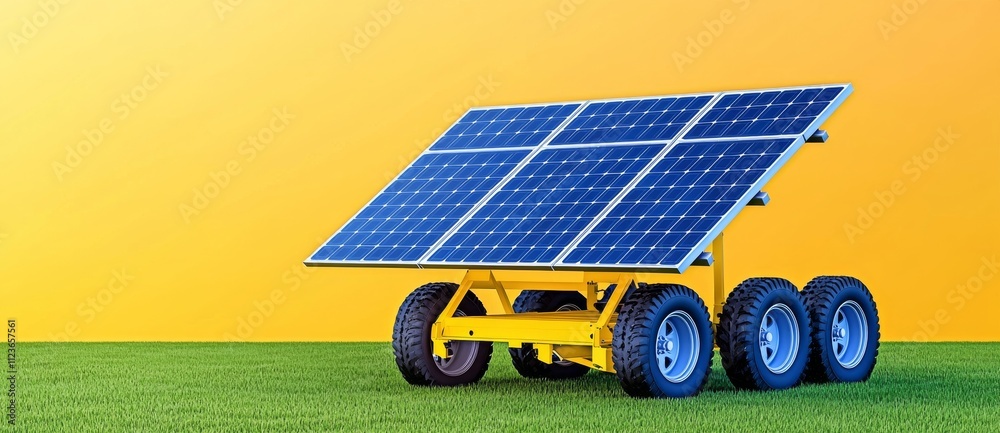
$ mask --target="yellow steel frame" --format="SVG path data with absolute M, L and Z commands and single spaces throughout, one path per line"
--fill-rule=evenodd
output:
M 515 280 L 499 281 L 492 270 L 469 270 L 451 300 L 432 327 L 432 344 L 434 354 L 445 359 L 449 356 L 445 343 L 452 341 L 477 341 L 506 342 L 512 347 L 521 347 L 526 343 L 532 344 L 542 362 L 551 363 L 557 360 L 570 361 L 603 371 L 614 372 L 611 357 L 612 330 L 617 320 L 616 310 L 628 287 L 639 283 L 636 274 L 627 272 L 584 272 L 582 281 L 570 282 L 539 282 Z M 586 294 L 588 309 L 581 311 L 515 313 L 508 292 L 522 290 L 576 291 Z M 453 316 L 462 300 L 470 290 L 495 291 L 504 310 L 503 314 L 480 316 Z M 714 287 L 713 318 L 717 321 L 727 292 L 724 283 L 722 234 L 712 244 Z M 595 306 L 600 283 L 618 284 L 603 311 L 598 311 Z

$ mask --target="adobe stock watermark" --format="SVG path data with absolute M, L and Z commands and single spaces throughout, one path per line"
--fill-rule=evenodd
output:
M 112 114 L 101 119 L 95 128 L 82 130 L 82 139 L 74 145 L 65 145 L 65 156 L 60 160 L 55 160 L 50 163 L 56 177 L 60 182 L 64 180 L 66 176 L 82 165 L 85 159 L 94 153 L 115 130 L 117 121 L 122 121 L 128 118 L 149 95 L 158 88 L 169 74 L 161 69 L 160 65 L 153 67 L 146 67 L 146 73 L 140 82 L 127 91 L 122 93 L 110 103 L 110 109 Z
M 259 154 L 275 141 L 277 135 L 286 130 L 288 126 L 295 117 L 285 106 L 281 109 L 272 109 L 272 115 L 267 124 L 255 133 L 250 135 L 237 146 L 237 151 L 240 156 L 229 160 L 220 170 L 210 172 L 207 180 L 199 187 L 194 188 L 191 201 L 181 203 L 177 208 L 184 222 L 190 224 L 193 218 L 201 214 L 231 183 L 233 179 L 243 173 L 245 165 L 256 160 Z
M 453 103 L 442 114 L 442 119 L 448 128 L 471 108 L 481 106 L 493 96 L 503 83 L 495 79 L 492 73 L 477 76 L 477 82 L 472 91 L 465 97 Z M 427 138 L 414 140 L 414 145 L 410 152 L 397 154 L 399 163 L 396 172 L 386 172 L 386 179 L 391 180 L 414 160 L 441 135 L 447 130 L 442 128 L 434 128 Z
M 241 6 L 244 2 L 244 0 L 213 0 L 212 5 L 220 21 L 224 21 L 226 19 L 226 15 L 234 11 L 237 7 Z
M 985 256 L 981 257 L 978 267 L 974 274 L 946 294 L 945 300 L 949 306 L 937 309 L 931 318 L 918 320 L 919 330 L 912 335 L 911 339 L 915 341 L 924 342 L 928 341 L 940 332 L 943 326 L 949 323 L 952 319 L 954 314 L 962 311 L 982 290 L 986 283 L 994 279 L 1000 271 L 1000 261 L 995 253 L 990 257 Z
M 873 199 L 866 205 L 857 208 L 857 214 L 855 221 L 844 223 L 843 228 L 846 236 L 851 244 L 855 242 L 894 206 L 899 198 L 908 192 L 908 185 L 918 182 L 927 171 L 947 152 L 960 136 L 953 131 L 951 127 L 939 128 L 933 143 L 903 163 L 901 167 L 902 176 L 892 181 L 886 189 L 873 192 Z
M 579 10 L 578 7 L 586 3 L 589 0 L 560 0 L 554 8 L 546 10 L 544 15 L 552 31 L 558 30 L 559 26 L 563 24 L 574 14 Z
M 889 41 L 893 33 L 897 32 L 908 23 L 911 17 L 920 11 L 922 6 L 929 0 L 905 0 L 892 5 L 890 14 L 886 17 L 880 19 L 876 22 L 876 26 L 885 41 Z
M 236 324 L 232 332 L 226 332 L 223 336 L 224 341 L 231 342 L 243 342 L 250 338 L 275 312 L 279 307 L 287 302 L 289 296 L 299 290 L 315 270 L 299 263 L 292 266 L 282 274 L 281 279 L 282 286 L 272 290 L 264 297 L 253 301 L 249 312 L 236 318 Z
M 703 21 L 703 29 L 696 34 L 685 39 L 686 44 L 683 50 L 674 51 L 672 57 L 678 72 L 683 73 L 685 68 L 693 64 L 712 45 L 723 35 L 727 27 L 736 22 L 739 13 L 744 12 L 751 6 L 751 0 L 731 0 L 733 4 L 737 5 L 735 9 L 727 8 L 720 11 L 717 17 L 710 20 Z
M 42 0 L 37 2 L 38 6 L 37 10 L 29 16 L 21 17 L 21 24 L 18 32 L 8 32 L 8 40 L 15 54 L 19 54 L 22 48 L 28 44 L 30 40 L 34 39 L 39 33 L 43 29 L 61 12 L 63 7 L 71 1 L 69 0 Z
M 389 0 L 384 8 L 369 11 L 370 19 L 363 24 L 355 27 L 353 38 L 349 41 L 343 42 L 339 45 L 345 59 L 348 63 L 352 62 L 356 56 L 362 53 L 362 51 L 370 46 L 374 39 L 381 35 L 384 30 L 394 22 L 394 18 L 403 11 L 403 5 L 400 0 Z
M 132 284 L 135 277 L 124 268 L 113 271 L 106 285 L 78 304 L 75 310 L 78 319 L 69 320 L 59 332 L 49 334 L 49 340 L 54 341 L 70 341 L 81 334 L 81 326 L 93 322 L 98 315 L 103 312 Z

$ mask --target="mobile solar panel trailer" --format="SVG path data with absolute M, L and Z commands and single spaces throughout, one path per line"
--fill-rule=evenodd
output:
M 415 289 L 400 306 L 393 329 L 393 346 L 400 373 L 411 384 L 452 386 L 473 383 L 484 377 L 495 342 L 506 342 L 516 371 L 528 378 L 567 379 L 581 376 L 593 369 L 616 374 L 625 392 L 635 397 L 683 397 L 697 394 L 707 382 L 714 348 L 718 347 L 726 373 L 737 389 L 786 389 L 802 382 L 853 382 L 866 380 L 874 369 L 879 342 L 878 314 L 870 290 L 855 277 L 820 275 L 801 288 L 779 277 L 749 278 L 730 290 L 724 280 L 723 229 L 747 206 L 764 206 L 771 199 L 762 188 L 805 143 L 826 141 L 829 135 L 819 127 L 852 92 L 851 84 L 824 85 L 481 108 L 472 108 L 305 261 L 307 266 L 454 268 L 467 270 L 462 282 L 431 282 Z M 680 274 L 692 266 L 711 266 L 714 278 L 713 298 L 706 303 L 694 290 L 679 284 L 645 284 L 637 274 Z M 503 311 L 487 312 L 478 296 L 495 294 Z

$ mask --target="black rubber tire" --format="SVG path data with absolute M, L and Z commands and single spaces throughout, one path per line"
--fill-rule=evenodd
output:
M 687 287 L 675 284 L 651 284 L 643 288 L 637 289 L 624 302 L 616 324 L 613 330 L 614 336 L 612 347 L 613 364 L 620 384 L 627 394 L 634 397 L 676 398 L 693 396 L 701 392 L 708 380 L 711 370 L 711 360 L 714 352 L 711 319 L 705 304 L 695 292 Z M 670 313 L 679 310 L 686 312 L 694 321 L 699 335 L 700 349 L 694 369 L 686 379 L 677 383 L 670 382 L 660 373 L 656 359 L 656 337 L 660 325 Z
M 547 364 L 537 359 L 537 352 L 530 343 L 524 343 L 521 348 L 509 348 L 513 366 L 520 375 L 527 378 L 567 379 L 580 377 L 588 373 L 591 369 L 586 366 L 566 361 L 564 362 Z M 561 291 L 546 291 L 524 290 L 515 300 L 513 308 L 516 313 L 535 312 L 551 312 L 556 311 L 570 304 L 578 310 L 587 310 L 587 298 L 579 292 Z
M 756 390 L 788 389 L 800 383 L 809 357 L 810 331 L 809 318 L 797 288 L 790 282 L 781 278 L 750 278 L 741 283 L 730 293 L 724 305 L 717 331 L 717 344 L 719 348 L 723 366 L 731 382 L 737 389 Z M 765 365 L 760 346 L 760 325 L 769 308 L 780 303 L 788 305 L 799 327 L 799 342 L 794 360 L 787 370 L 779 374 L 770 371 Z
M 806 372 L 805 380 L 812 383 L 835 382 L 860 382 L 868 380 L 872 373 L 877 361 L 880 333 L 878 313 L 875 301 L 869 289 L 858 279 L 845 276 L 822 276 L 815 278 L 806 285 L 802 292 L 811 321 L 811 334 L 810 357 Z M 831 338 L 834 316 L 838 308 L 848 301 L 854 301 L 861 307 L 868 325 L 867 343 L 864 354 L 858 364 L 851 368 L 846 368 L 838 362 L 835 356 Z
M 483 377 L 487 369 L 493 352 L 492 342 L 480 342 L 470 367 L 461 375 L 451 376 L 441 371 L 434 359 L 431 340 L 431 328 L 459 287 L 455 283 L 440 282 L 426 284 L 414 290 L 404 301 L 398 311 L 393 329 L 393 347 L 396 363 L 405 380 L 411 384 L 431 386 L 455 386 L 475 383 Z M 485 307 L 472 292 L 468 292 L 457 309 L 467 316 L 486 315 Z

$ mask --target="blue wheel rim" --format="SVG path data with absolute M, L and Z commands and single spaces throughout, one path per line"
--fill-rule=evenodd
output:
M 701 344 L 699 332 L 694 320 L 689 314 L 683 311 L 673 311 L 664 319 L 658 329 L 656 340 L 655 352 L 658 369 L 661 375 L 667 380 L 674 383 L 682 382 L 691 376 L 696 367 Z
M 765 313 L 760 324 L 760 354 L 767 369 L 776 375 L 786 372 L 794 363 L 797 357 L 801 337 L 797 320 L 794 314 L 786 304 L 781 303 L 771 306 Z
M 831 341 L 835 358 L 840 365 L 848 369 L 856 367 L 863 359 L 867 348 L 868 332 L 868 325 L 866 317 L 860 305 L 854 301 L 847 301 L 839 306 L 833 317 L 831 333 Z

